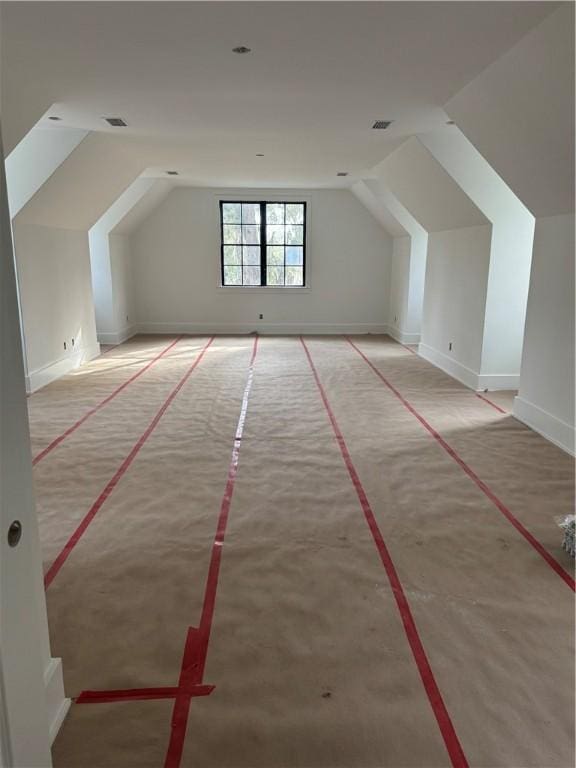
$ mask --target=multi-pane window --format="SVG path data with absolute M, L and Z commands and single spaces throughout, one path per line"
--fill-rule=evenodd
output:
M 222 201 L 220 205 L 221 213 L 221 231 L 222 285 L 227 286 L 305 286 L 305 276 L 306 202 L 258 202 Z

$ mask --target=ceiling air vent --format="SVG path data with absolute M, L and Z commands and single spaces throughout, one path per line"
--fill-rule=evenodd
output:
M 167 175 L 175 176 L 180 174 L 178 173 L 180 172 L 172 170 L 168 170 L 166 171 Z
M 337 175 L 339 177 L 344 177 L 348 176 L 348 172 L 337 172 L 336 176 Z
M 114 127 L 126 127 L 127 123 L 121 118 L 115 117 L 114 118 L 110 117 L 108 118 L 104 118 L 109 124 L 110 125 Z
M 390 126 L 393 121 L 380 120 L 376 120 L 373 125 L 372 128 L 374 129 L 378 129 L 382 130 L 386 129 Z

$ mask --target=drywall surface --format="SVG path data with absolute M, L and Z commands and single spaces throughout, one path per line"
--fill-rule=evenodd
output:
M 389 235 L 393 237 L 402 237 L 409 234 L 401 223 L 391 212 L 381 198 L 377 196 L 369 184 L 365 180 L 360 180 L 353 185 L 351 189 L 352 192 L 382 225 Z
M 114 308 L 113 306 L 115 329 L 119 337 L 115 343 L 119 343 L 129 337 L 135 331 L 135 311 L 134 290 L 132 276 L 132 265 L 130 243 L 128 235 L 112 234 L 109 237 L 110 263 L 113 291 Z
M 564 2 L 560 7 L 512 48 L 487 68 L 445 105 L 445 109 L 484 157 L 536 217 L 572 212 L 574 208 L 574 3 Z
M 423 307 L 421 340 L 419 351 L 422 356 L 473 388 L 478 388 L 482 353 L 484 318 L 490 261 L 491 225 L 484 225 L 429 234 L 426 270 L 426 287 Z
M 30 389 L 34 390 L 98 354 L 99 348 L 97 342 L 91 283 L 88 233 L 27 224 L 17 217 L 14 223 L 14 235 L 27 363 L 27 382 Z
M 516 416 L 570 452 L 574 453 L 574 350 L 575 346 L 574 325 L 574 232 L 575 220 L 573 214 L 541 218 L 536 220 L 530 289 L 526 319 L 526 333 L 523 353 L 519 394 L 515 401 L 514 412 Z
M 394 282 L 391 286 L 389 298 L 391 303 L 406 303 L 406 311 L 401 316 L 403 325 L 397 325 L 398 321 L 394 321 L 394 316 L 399 317 L 398 313 L 391 311 L 389 333 L 403 343 L 418 343 L 420 339 L 421 320 L 424 291 L 428 235 L 426 231 L 396 197 L 382 178 L 368 179 L 365 184 L 379 205 L 385 208 L 403 230 L 410 235 L 410 253 L 408 267 L 405 263 L 407 287 L 404 287 L 404 280 Z M 396 297 L 397 288 L 402 292 Z M 401 264 L 396 264 L 398 270 Z
M 387 320 L 387 299 L 392 240 L 356 198 L 348 191 L 324 190 L 309 191 L 297 190 L 218 190 L 202 188 L 179 188 L 174 190 L 131 237 L 132 265 L 136 294 L 137 318 L 140 330 L 155 332 L 182 330 L 196 331 L 247 332 L 254 330 L 283 333 L 306 331 L 324 333 L 385 331 Z M 220 288 L 220 233 L 218 200 L 227 198 L 304 200 L 308 201 L 307 287 L 302 289 L 266 288 Z
M 442 231 L 488 223 L 486 217 L 417 138 L 411 138 L 376 167 L 376 172 L 380 179 L 400 202 L 427 232 Z
M 484 375 L 507 376 L 511 389 L 516 387 L 513 377 L 519 377 L 530 272 L 534 227 L 534 217 L 462 133 L 455 126 L 420 136 L 421 141 L 436 159 L 473 201 L 493 225 L 493 230 L 481 370 Z
M 6 160 L 6 172 L 10 215 L 12 220 L 59 166 L 87 135 L 88 131 L 66 128 L 33 128 L 14 149 Z
M 407 328 L 408 322 L 409 285 L 410 277 L 410 237 L 395 237 L 393 243 L 393 248 L 390 277 L 389 306 L 389 323 L 392 334 L 396 337 L 401 335 L 403 329 Z
M 89 231 L 90 260 L 92 277 L 92 282 L 98 340 L 104 343 L 113 344 L 121 343 L 132 334 L 125 316 L 130 316 L 129 307 L 132 299 L 127 294 L 131 284 L 125 273 L 129 268 L 129 248 L 127 242 L 120 240 L 115 241 L 117 257 L 113 266 L 111 237 L 110 233 L 146 198 L 155 186 L 163 187 L 162 183 L 148 178 L 141 178 L 135 180 L 115 201 Z

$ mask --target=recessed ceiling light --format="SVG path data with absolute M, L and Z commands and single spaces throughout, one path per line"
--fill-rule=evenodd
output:
M 243 54 L 250 53 L 252 49 L 249 48 L 245 46 L 239 46 L 232 49 L 233 52 L 239 54 Z
M 445 124 L 450 125 L 454 125 L 455 123 L 456 122 L 452 120 L 449 120 L 445 122 L 447 123 Z
M 378 129 L 382 130 L 386 129 L 390 126 L 393 121 L 380 120 L 376 120 L 373 125 L 372 128 L 374 129 Z
M 108 117 L 104 118 L 111 126 L 116 127 L 126 127 L 127 123 L 121 118 L 115 117 Z
M 49 118 L 48 119 L 52 121 L 59 121 L 63 119 L 57 116 L 49 116 Z
M 179 171 L 169 170 L 165 172 L 168 174 L 166 175 L 170 175 L 174 176 L 179 175 Z
M 339 177 L 344 177 L 348 176 L 348 172 L 337 172 L 336 176 L 337 175 Z

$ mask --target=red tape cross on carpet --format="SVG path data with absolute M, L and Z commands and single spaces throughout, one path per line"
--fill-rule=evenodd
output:
M 254 367 L 258 346 L 258 336 L 254 341 L 238 422 L 236 429 L 226 484 L 220 508 L 207 576 L 201 618 L 199 627 L 189 627 L 182 660 L 178 686 L 170 687 L 110 690 L 106 691 L 84 691 L 74 700 L 79 704 L 85 704 L 134 700 L 174 699 L 170 738 L 163 768 L 179 768 L 181 761 L 191 699 L 209 695 L 215 687 L 203 684 L 203 679 L 214 613 L 224 541 L 239 464 L 239 456 L 254 373 Z

